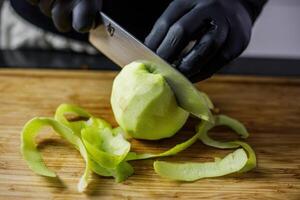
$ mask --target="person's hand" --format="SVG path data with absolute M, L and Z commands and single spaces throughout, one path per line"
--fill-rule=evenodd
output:
M 158 20 L 155 24 L 152 30 L 145 40 L 146 45 L 164 59 L 171 63 L 176 63 L 177 69 L 187 76 L 191 80 L 195 82 L 209 77 L 230 61 L 240 55 L 247 46 L 249 42 L 251 34 L 252 22 L 251 17 L 241 0 L 174 0 Z M 183 50 L 191 41 L 197 41 L 192 49 L 183 55 L 178 59 Z
M 102 9 L 102 0 L 26 0 L 34 5 L 37 5 L 44 14 L 52 18 L 54 24 L 59 31 L 64 32 L 70 31 L 72 28 L 79 32 L 86 32 L 90 30 L 94 25 L 97 12 Z

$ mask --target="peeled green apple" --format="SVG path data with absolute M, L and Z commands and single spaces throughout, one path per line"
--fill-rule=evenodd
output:
M 132 137 L 138 139 L 156 140 L 173 136 L 185 123 L 189 115 L 190 114 L 178 106 L 178 105 L 174 94 L 170 87 L 161 74 L 152 73 L 149 66 L 145 63 L 138 61 L 136 61 L 124 67 L 115 79 L 113 85 L 112 89 L 111 104 L 116 120 L 123 130 Z

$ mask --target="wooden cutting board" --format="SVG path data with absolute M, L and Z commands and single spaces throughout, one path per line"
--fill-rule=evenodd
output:
M 183 199 L 288 199 L 300 200 L 300 79 L 293 79 L 223 76 L 217 76 L 208 81 L 202 82 L 198 86 L 210 96 L 222 113 L 235 117 L 244 123 L 252 134 L 247 140 L 256 151 L 258 159 L 258 168 L 246 174 L 235 174 L 224 177 L 200 180 L 192 183 L 174 182 L 160 177 L 153 172 L 152 160 L 133 162 L 135 174 L 123 183 L 116 184 L 113 179 L 94 176 L 86 193 L 82 194 L 77 192 L 77 184 L 84 168 L 84 163 L 78 152 L 71 147 L 68 143 L 56 136 L 49 130 L 43 131 L 44 135 L 38 139 L 46 164 L 59 175 L 59 179 L 49 179 L 36 175 L 29 169 L 19 153 L 20 137 L 20 132 L 25 122 L 36 116 L 52 116 L 57 106 L 62 103 L 73 103 L 81 106 L 96 116 L 101 117 L 116 125 L 114 120 L 109 101 L 112 82 L 116 72 L 73 71 L 0 70 L 0 199 L 170 199 L 174 198 Z M 133 149 L 139 152 L 158 152 L 163 151 L 193 134 L 194 119 L 193 118 L 175 138 L 156 142 L 145 142 L 133 141 Z M 164 160 L 202 162 L 212 160 L 213 157 L 222 156 L 230 152 L 207 147 L 198 142 L 187 150 L 174 157 Z M 227 129 L 215 129 L 213 133 L 216 137 L 231 138 L 235 136 Z

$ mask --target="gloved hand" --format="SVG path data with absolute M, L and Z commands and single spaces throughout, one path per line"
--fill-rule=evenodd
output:
M 96 13 L 102 9 L 102 0 L 26 0 L 34 5 L 38 5 L 41 11 L 46 15 L 52 18 L 55 25 L 59 31 L 64 32 L 70 31 L 72 28 L 79 32 L 86 32 L 90 30 L 93 26 L 95 22 Z
M 251 34 L 252 22 L 251 17 L 246 7 L 241 0 L 174 0 L 158 20 L 155 24 L 152 30 L 145 40 L 145 44 L 163 58 L 171 63 L 177 60 L 176 67 L 192 81 L 195 82 L 209 77 L 230 61 L 240 55 L 247 46 L 249 42 Z M 191 41 L 197 41 L 192 49 L 178 59 L 178 57 L 183 50 Z

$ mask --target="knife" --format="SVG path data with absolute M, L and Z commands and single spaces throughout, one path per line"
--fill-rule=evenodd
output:
M 157 55 L 123 28 L 104 13 L 100 11 L 101 24 L 94 29 L 90 31 L 89 38 L 90 43 L 105 55 L 122 68 L 131 62 L 139 60 L 147 61 L 150 65 L 155 66 L 155 73 L 159 73 L 164 76 L 165 79 L 174 92 L 177 100 L 180 106 L 187 111 L 200 118 L 207 121 L 211 121 L 212 119 L 210 111 L 208 107 L 206 99 L 194 86 L 194 85 L 179 72 L 168 63 Z

